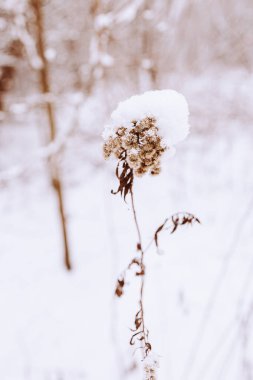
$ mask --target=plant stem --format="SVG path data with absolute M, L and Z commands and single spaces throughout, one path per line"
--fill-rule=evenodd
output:
M 143 351 L 143 359 L 145 358 L 146 354 L 145 350 L 147 342 L 147 331 L 145 327 L 144 317 L 143 296 L 144 292 L 145 276 L 144 254 L 144 251 L 142 247 L 142 239 L 136 211 L 135 207 L 133 190 L 131 186 L 130 192 L 131 196 L 131 202 L 134 219 L 139 241 L 137 245 L 138 250 L 141 252 L 141 259 L 140 263 L 141 271 L 143 271 L 143 273 L 141 276 L 140 297 L 139 301 L 140 305 L 140 314 L 142 321 L 142 331 L 144 339 L 143 340 L 144 344 Z
M 130 190 L 131 197 L 131 201 L 133 214 L 135 223 L 138 236 L 139 242 L 138 241 L 140 249 L 142 255 L 142 259 L 143 259 L 144 251 L 143 253 L 142 246 L 142 240 L 139 225 L 138 221 L 135 207 L 133 191 L 132 186 Z

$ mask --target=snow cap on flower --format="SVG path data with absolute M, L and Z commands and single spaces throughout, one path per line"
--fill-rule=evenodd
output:
M 165 144 L 169 147 L 183 140 L 189 134 L 189 125 L 188 118 L 189 114 L 187 101 L 183 95 L 173 90 L 157 90 L 153 91 L 148 91 L 140 95 L 135 95 L 119 103 L 119 105 L 111 115 L 111 125 L 106 127 L 103 136 L 106 140 L 109 134 L 113 135 L 113 130 L 116 130 L 120 126 L 127 128 L 131 128 L 131 122 L 143 120 L 147 117 L 152 117 L 156 119 L 156 125 Z
M 161 168 L 161 161 L 166 151 L 173 155 L 173 145 L 186 137 L 189 131 L 188 116 L 188 107 L 185 98 L 180 94 L 172 90 L 163 90 L 161 91 L 150 91 L 140 95 L 136 95 L 119 104 L 115 111 L 111 115 L 111 124 L 105 127 L 103 135 L 105 142 L 103 148 L 104 154 L 104 158 L 107 159 L 112 155 L 122 163 L 124 162 L 125 174 L 128 167 L 134 175 L 140 177 L 147 173 L 154 175 L 159 175 Z M 126 177 L 125 181 L 129 180 Z

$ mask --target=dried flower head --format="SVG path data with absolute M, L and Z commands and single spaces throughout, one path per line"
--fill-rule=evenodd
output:
M 104 146 L 104 157 L 107 159 L 112 156 L 121 161 L 124 155 L 124 159 L 135 176 L 142 176 L 147 173 L 154 175 L 160 174 L 161 168 L 161 159 L 165 151 L 169 150 L 174 144 L 184 139 L 187 135 L 189 130 L 188 117 L 188 107 L 185 98 L 180 94 L 172 90 L 163 90 L 161 91 L 148 91 L 141 95 L 134 96 L 120 103 L 115 111 L 111 115 L 112 122 L 110 126 L 106 126 L 103 135 L 105 141 Z
M 109 158 L 113 154 L 116 159 L 120 159 L 123 153 L 125 153 L 125 158 L 128 165 L 133 171 L 134 175 L 141 176 L 148 172 L 155 175 L 160 173 L 160 161 L 162 154 L 166 151 L 166 146 L 162 143 L 162 139 L 158 133 L 158 129 L 156 126 L 156 121 L 154 117 L 147 117 L 139 121 L 132 121 L 131 128 L 127 128 L 120 126 L 115 132 L 115 136 L 110 136 L 104 144 L 104 155 L 105 159 Z
M 134 320 L 131 337 L 129 342 L 133 347 L 137 342 L 142 350 L 144 378 L 146 380 L 157 380 L 158 356 L 153 354 L 152 347 L 149 338 L 149 331 L 146 326 L 144 314 L 143 297 L 144 284 L 146 273 L 146 265 L 144 261 L 145 252 L 150 247 L 150 243 L 144 250 L 142 244 L 142 238 L 135 207 L 133 185 L 135 176 L 142 176 L 147 173 L 154 175 L 159 174 L 161 169 L 161 159 L 165 152 L 187 136 L 189 130 L 188 117 L 188 105 L 183 95 L 171 90 L 163 91 L 150 91 L 140 95 L 134 96 L 119 104 L 117 108 L 111 115 L 112 122 L 110 126 L 106 126 L 103 134 L 104 140 L 104 156 L 106 160 L 113 155 L 118 161 L 115 174 L 119 182 L 118 191 L 112 191 L 113 195 L 119 193 L 125 198 L 130 193 L 133 217 L 138 237 L 137 246 L 137 256 L 132 259 L 128 266 L 118 279 L 116 284 L 115 295 L 120 298 L 125 292 L 126 273 L 134 268 L 135 276 L 140 277 L 139 300 L 139 307 Z M 194 215 L 187 213 L 177 213 L 166 219 L 155 231 L 153 240 L 159 249 L 158 236 L 161 231 L 169 229 L 171 234 L 175 232 L 179 226 L 199 221 Z

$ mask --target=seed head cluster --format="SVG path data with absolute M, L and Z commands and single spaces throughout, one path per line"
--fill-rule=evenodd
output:
M 156 372 L 154 368 L 146 367 L 145 366 L 145 370 L 144 374 L 145 374 L 144 380 L 155 380 L 157 379 L 156 374 Z
M 162 155 L 165 151 L 166 147 L 163 143 L 161 138 L 158 133 L 158 129 L 156 126 L 156 119 L 153 117 L 147 117 L 139 121 L 132 121 L 130 129 L 128 126 L 128 128 L 121 126 L 115 132 L 114 136 L 110 136 L 104 144 L 104 156 L 106 160 L 113 154 L 117 159 L 121 159 L 123 154 L 125 153 L 127 163 L 132 170 L 133 168 L 134 175 L 141 176 L 149 172 L 151 175 L 159 175 L 161 168 L 161 162 L 160 160 Z
M 157 379 L 157 375 L 156 374 L 159 367 L 159 361 L 157 357 L 151 354 L 144 359 L 144 379 L 147 380 L 155 380 Z

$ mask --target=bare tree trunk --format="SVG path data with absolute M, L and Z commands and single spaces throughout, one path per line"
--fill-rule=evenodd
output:
M 49 70 L 47 61 L 45 57 L 44 25 L 43 14 L 43 10 L 42 8 L 43 4 L 42 0 L 31 0 L 31 4 L 34 11 L 36 27 L 36 35 L 38 54 L 42 62 L 41 68 L 39 70 L 41 92 L 44 94 L 50 93 L 50 87 Z M 49 163 L 50 165 L 50 172 L 52 184 L 57 196 L 58 202 L 59 214 L 63 237 L 64 247 L 64 262 L 67 270 L 71 270 L 70 254 L 66 221 L 64 203 L 63 197 L 62 184 L 58 167 L 54 157 L 52 157 Z M 53 105 L 47 100 L 45 104 L 50 132 L 50 142 L 54 142 L 56 135 L 56 123 L 54 109 Z

